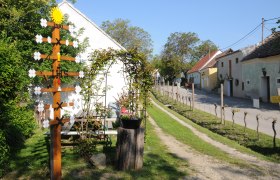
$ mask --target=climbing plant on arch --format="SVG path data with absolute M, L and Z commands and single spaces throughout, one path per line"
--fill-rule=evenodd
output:
M 88 86 L 92 83 L 94 79 L 96 79 L 100 71 L 104 70 L 104 68 L 109 68 L 114 64 L 119 62 L 123 62 L 123 72 L 125 76 L 128 81 L 128 88 L 127 90 L 129 94 L 128 98 L 132 105 L 129 109 L 132 114 L 137 115 L 139 108 L 140 104 L 145 112 L 149 99 L 149 92 L 151 89 L 153 84 L 152 71 L 152 67 L 145 57 L 145 55 L 138 52 L 134 49 L 125 51 L 126 50 L 119 50 L 109 49 L 107 50 L 96 50 L 92 53 L 91 57 L 93 61 L 91 65 L 84 70 L 85 74 L 84 80 L 89 79 L 91 81 L 84 81 L 82 86 Z

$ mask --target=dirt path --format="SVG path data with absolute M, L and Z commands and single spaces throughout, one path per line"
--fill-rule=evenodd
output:
M 208 137 L 207 135 L 200 132 L 192 126 L 181 120 L 158 105 L 154 101 L 153 104 L 169 115 L 174 119 L 184 126 L 190 129 L 195 134 L 205 141 L 215 146 L 231 155 L 237 158 L 241 159 L 262 169 L 261 171 L 236 167 L 233 167 L 233 165 L 220 162 L 216 160 L 211 157 L 196 152 L 186 145 L 179 142 L 173 137 L 164 134 L 152 119 L 151 121 L 155 128 L 160 138 L 165 144 L 172 153 L 181 158 L 189 161 L 191 166 L 197 173 L 197 177 L 204 179 L 280 179 L 280 173 L 276 171 L 280 169 L 280 164 L 278 164 L 260 160 L 256 157 L 241 153 L 235 149 L 227 146 Z

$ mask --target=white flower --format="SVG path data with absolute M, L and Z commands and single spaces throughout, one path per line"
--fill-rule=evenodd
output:
M 82 62 L 81 61 L 81 60 L 80 56 L 76 56 L 75 58 L 75 62 L 78 63 Z
M 84 73 L 85 72 L 81 71 L 79 73 L 79 78 L 83 78 L 84 77 Z
M 78 101 L 76 101 L 75 100 L 73 109 L 80 109 L 80 106 Z
M 81 87 L 77 85 L 75 88 L 75 91 L 78 95 L 81 91 Z
M 35 95 L 40 95 L 41 93 L 41 88 L 39 87 L 35 87 L 34 90 Z
M 73 41 L 73 47 L 76 48 L 78 47 L 78 42 L 77 41 Z
M 69 45 L 69 41 L 68 38 L 65 42 L 65 45 L 68 46 Z
M 29 72 L 29 76 L 30 78 L 34 78 L 36 75 L 36 71 L 34 69 L 30 69 Z
M 42 18 L 41 17 L 40 22 L 41 26 L 43 27 L 47 27 L 47 20 Z
M 69 25 L 69 31 L 71 36 L 74 37 L 74 31 L 75 29 L 73 25 Z
M 59 91 L 61 91 L 61 86 L 59 86 L 57 91 L 61 92 Z
M 43 128 L 48 128 L 49 126 L 49 121 L 45 119 L 43 122 Z
M 47 39 L 48 43 L 51 43 L 51 39 L 52 40 L 50 36 L 48 36 Z
M 81 61 L 82 62 L 86 62 L 88 58 L 89 57 L 85 54 L 82 54 Z
M 69 25 L 69 32 L 72 33 L 74 32 L 74 26 L 73 25 Z
M 42 43 L 43 41 L 43 37 L 40 35 L 36 35 L 36 42 L 38 43 Z
M 38 105 L 38 110 L 39 112 L 43 112 L 44 108 L 44 103 L 43 105 L 42 100 Z
M 41 58 L 41 56 L 40 52 L 34 52 L 34 59 L 36 60 L 40 60 Z
M 70 117 L 70 123 L 73 124 L 74 124 L 75 120 L 74 116 L 72 114 Z

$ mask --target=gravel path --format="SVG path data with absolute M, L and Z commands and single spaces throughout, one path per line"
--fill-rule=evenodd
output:
M 184 126 L 188 128 L 195 134 L 205 141 L 215 146 L 229 154 L 237 158 L 242 159 L 251 164 L 257 166 L 261 170 L 241 168 L 233 165 L 218 161 L 213 158 L 206 155 L 201 154 L 193 150 L 188 146 L 179 142 L 173 137 L 168 135 L 161 131 L 161 130 L 151 118 L 150 120 L 158 134 L 163 143 L 167 146 L 169 150 L 177 156 L 190 162 L 190 167 L 193 167 L 195 172 L 198 173 L 194 176 L 200 179 L 280 179 L 280 174 L 276 171 L 280 169 L 280 164 L 264 161 L 257 159 L 256 157 L 241 153 L 235 149 L 214 140 L 210 138 L 205 134 L 200 132 L 196 129 L 167 111 L 154 102 L 152 103 L 166 113 L 175 120 Z

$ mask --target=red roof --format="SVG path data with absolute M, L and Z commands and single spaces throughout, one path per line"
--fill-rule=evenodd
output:
M 199 71 L 213 56 L 215 56 L 218 51 L 214 51 L 212 52 L 209 54 L 208 54 L 199 60 L 192 68 L 192 69 L 187 72 L 188 74 Z
M 229 49 L 219 54 L 208 63 L 207 66 L 206 66 L 202 69 L 211 68 L 212 68 L 216 66 L 216 63 L 218 59 L 234 52 L 233 51 L 232 49 Z

